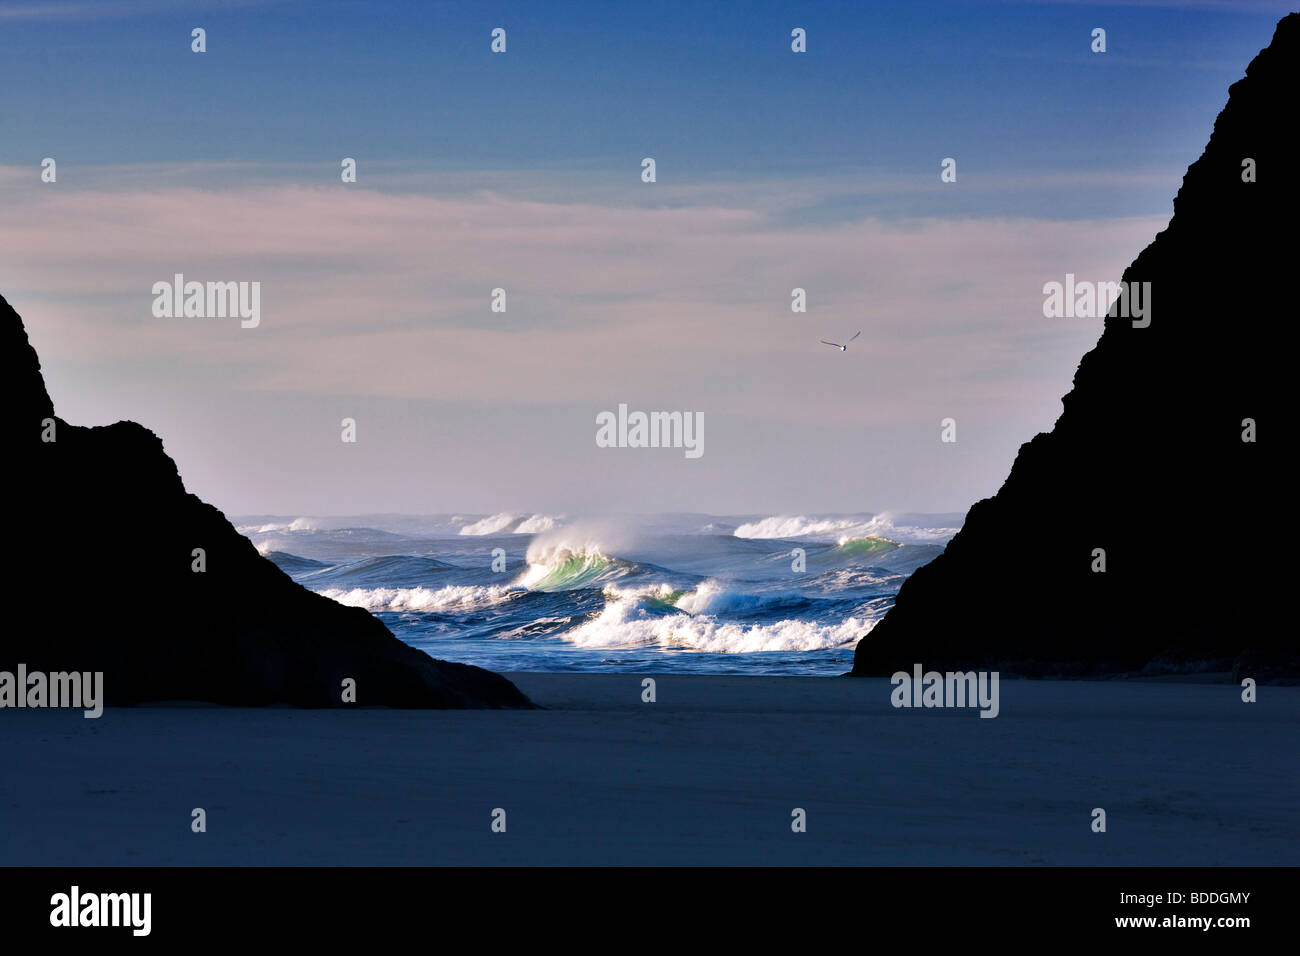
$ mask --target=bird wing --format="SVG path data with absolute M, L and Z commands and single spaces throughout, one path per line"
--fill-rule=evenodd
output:
M 857 331 L 849 340 L 849 343 L 853 341 L 861 335 L 861 330 Z
M 829 342 L 825 340 L 820 340 L 822 344 L 826 344 L 837 348 L 841 347 L 837 343 Z

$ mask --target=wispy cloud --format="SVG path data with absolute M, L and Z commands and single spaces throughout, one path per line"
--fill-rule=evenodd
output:
M 495 404 L 602 401 L 621 390 L 663 395 L 686 394 L 717 409 L 798 420 L 882 420 L 933 414 L 932 401 L 844 407 L 815 389 L 786 392 L 768 387 L 774 378 L 815 383 L 825 362 L 816 340 L 864 327 L 875 380 L 897 396 L 928 382 L 949 392 L 968 383 L 964 406 L 991 412 L 1018 383 L 1058 374 L 1100 324 L 1052 325 L 1041 316 L 1041 284 L 1068 271 L 1112 279 L 1165 222 L 1159 217 L 1068 222 L 1004 218 L 860 220 L 821 225 L 785 223 L 760 190 L 745 207 L 731 194 L 685 206 L 644 207 L 575 199 L 545 202 L 489 191 L 427 194 L 382 192 L 351 186 L 250 186 L 215 190 L 176 186 L 90 191 L 58 184 L 18 190 L 0 229 L 5 284 L 42 305 L 40 336 L 54 343 L 53 359 L 190 366 L 224 390 L 220 368 L 239 367 L 239 388 L 445 400 L 491 395 Z M 150 286 L 177 273 L 201 280 L 259 280 L 263 289 L 263 326 L 247 332 L 219 321 L 152 318 Z M 808 290 L 809 314 L 791 314 L 790 293 L 795 286 Z M 507 289 L 508 312 L 489 311 L 490 290 Z M 748 375 L 718 377 L 721 369 L 747 369 Z M 1007 374 L 990 382 L 990 367 Z
M 42 184 L 30 168 L 0 171 L 7 207 L 0 224 L 0 288 L 24 316 L 60 414 L 84 425 L 133 418 L 159 431 L 192 489 L 231 511 L 543 510 L 959 509 L 996 488 L 1019 442 L 1052 424 L 1080 356 L 1097 339 L 1100 319 L 1050 320 L 1042 316 L 1042 285 L 1067 273 L 1112 280 L 1165 223 L 1165 217 L 1065 221 L 972 216 L 794 222 L 779 190 L 694 189 L 671 202 L 631 201 L 627 189 L 559 191 L 548 176 L 496 173 L 495 187 L 384 192 L 356 185 L 189 185 L 179 170 L 118 170 L 115 189 L 80 187 L 61 167 L 58 184 Z M 622 402 L 636 408 L 698 410 L 709 421 L 706 457 L 612 455 L 594 445 L 594 415 Z M 261 326 L 242 330 L 237 319 L 154 318 L 152 285 L 179 272 L 191 280 L 261 281 Z M 834 205 L 835 185 L 806 180 L 795 204 Z M 337 429 L 344 415 L 359 417 L 365 438 L 356 446 L 340 444 Z M 938 422 L 958 415 L 965 438 L 957 447 L 938 442 Z M 845 355 L 818 344 L 860 330 L 863 335 Z M 793 287 L 807 290 L 808 313 L 789 310 Z M 491 289 L 506 289 L 507 313 L 490 312 Z

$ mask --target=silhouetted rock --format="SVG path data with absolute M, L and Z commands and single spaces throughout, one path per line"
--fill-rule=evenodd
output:
M 1300 676 L 1294 623 L 1281 613 L 1281 576 L 1291 563 L 1289 516 L 1294 506 L 1294 485 L 1284 489 L 1278 449 L 1289 444 L 1281 390 L 1292 376 L 1297 189 L 1292 148 L 1300 78 L 1300 14 L 1282 19 L 1273 40 L 1233 87 L 1204 153 L 1188 170 L 1174 203 L 1174 219 L 1125 271 L 1124 281 L 1151 283 L 1151 325 L 1140 329 L 1112 309 L 1096 347 L 1083 357 L 1054 429 L 1024 444 L 1001 490 L 976 504 L 944 553 L 905 582 L 886 618 L 857 645 L 853 675 L 886 675 L 920 662 L 929 670 L 992 668 L 1023 675 L 1064 676 L 1226 670 L 1263 680 Z M 1244 419 L 1256 420 L 1257 443 L 1242 441 Z M 1258 182 L 1243 182 L 1243 161 L 1255 159 Z M 1093 572 L 1093 549 L 1105 549 L 1106 571 Z
M 15 513 L 6 548 L 7 619 L 0 634 L 0 670 L 14 671 L 20 662 L 31 671 L 102 671 L 109 705 L 176 699 L 247 705 L 343 706 L 342 681 L 355 679 L 357 704 L 417 708 L 526 707 L 532 704 L 507 679 L 477 667 L 436 660 L 400 641 L 365 610 L 343 606 L 302 588 L 256 550 L 217 509 L 186 492 L 175 465 L 154 433 L 130 421 L 91 429 L 56 420 L 54 442 L 42 441 L 42 421 L 55 416 L 36 357 L 17 312 L 0 296 L 0 381 L 10 425 L 5 471 L 13 490 L 8 503 Z M 205 549 L 206 572 L 192 571 L 193 550 Z

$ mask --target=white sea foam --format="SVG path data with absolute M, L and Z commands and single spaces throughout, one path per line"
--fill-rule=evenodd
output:
M 462 610 L 493 605 L 509 599 L 512 588 L 504 585 L 486 586 L 447 586 L 437 589 L 423 588 L 328 589 L 318 593 L 341 604 L 373 611 L 391 611 L 398 610 L 417 611 L 450 608 Z
M 765 606 L 801 597 L 797 592 L 785 591 L 774 591 L 758 594 L 748 591 L 737 591 L 714 579 L 707 579 L 699 584 L 695 590 L 684 594 L 673 604 L 676 608 L 691 614 L 729 614 L 752 612 Z
M 586 585 L 598 576 L 614 567 L 616 562 L 605 554 L 594 541 L 567 536 L 562 539 L 552 535 L 535 538 L 529 547 L 526 556 L 528 567 L 515 583 L 520 587 L 536 590 L 558 590 Z
M 640 603 L 644 597 L 667 597 L 669 592 L 666 585 L 627 589 L 606 587 L 607 604 L 600 613 L 577 628 L 562 635 L 565 640 L 582 647 L 648 647 L 681 648 L 718 653 L 748 653 L 764 651 L 809 651 L 851 645 L 870 630 L 875 622 L 853 616 L 837 624 L 825 624 L 796 620 L 785 620 L 764 624 L 722 623 L 710 613 L 690 613 L 690 608 L 720 608 L 735 598 L 715 582 L 705 582 L 696 591 L 683 595 L 675 604 L 684 613 L 654 614 Z
M 616 602 L 609 605 L 595 618 L 562 636 L 573 644 L 584 647 L 656 646 L 685 648 L 720 653 L 746 653 L 766 651 L 800 651 L 824 649 L 849 645 L 869 631 L 872 625 L 866 620 L 850 618 L 834 626 L 795 620 L 788 620 L 767 624 L 745 625 L 721 622 L 710 616 L 674 615 L 663 617 L 649 616 L 632 603 Z
M 300 517 L 290 522 L 275 522 L 256 525 L 240 525 L 235 529 L 242 534 L 261 534 L 311 531 L 320 530 L 314 518 Z
M 510 513 L 502 512 L 478 520 L 461 527 L 459 533 L 463 535 L 489 535 L 503 533 L 526 534 L 535 534 L 549 531 L 557 527 L 558 520 L 556 516 L 537 514 L 525 517 Z
M 736 537 L 754 539 L 790 539 L 799 538 L 843 544 L 849 541 L 870 537 L 881 537 L 908 543 L 943 543 L 960 529 L 955 527 L 931 527 L 895 523 L 894 516 L 888 512 L 872 516 L 833 516 L 778 515 L 740 524 L 733 533 Z
M 860 527 L 862 523 L 860 519 L 844 518 L 825 518 L 807 517 L 802 515 L 790 516 L 781 515 L 764 518 L 756 522 L 746 522 L 737 527 L 734 533 L 735 537 L 757 539 L 784 539 L 800 537 L 825 536 L 836 536 L 844 533 L 851 528 Z
M 503 512 L 486 517 L 461 528 L 459 534 L 464 535 L 489 535 L 501 532 L 515 523 L 518 519 L 515 515 Z
M 520 523 L 515 529 L 514 533 L 523 534 L 533 534 L 551 531 L 557 527 L 557 518 L 547 515 L 534 514 Z

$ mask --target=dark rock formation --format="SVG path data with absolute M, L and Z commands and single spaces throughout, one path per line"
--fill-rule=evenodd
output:
M 1174 219 L 1124 272 L 1124 281 L 1151 283 L 1151 325 L 1141 329 L 1112 309 L 1096 347 L 1083 357 L 1054 429 L 1025 443 L 997 495 L 976 503 L 943 554 L 906 581 L 888 615 L 856 648 L 853 675 L 886 675 L 920 662 L 928 669 L 1000 668 L 1005 674 L 1070 676 L 1233 670 L 1260 680 L 1300 676 L 1295 629 L 1280 600 L 1295 485 L 1283 486 L 1278 450 L 1290 444 L 1281 393 L 1292 372 L 1298 191 L 1291 152 L 1300 79 L 1300 14 L 1282 19 L 1273 40 L 1232 87 L 1204 154 L 1188 170 L 1174 203 Z M 1243 442 L 1244 419 L 1257 422 L 1257 443 Z M 1256 162 L 1258 182 L 1243 182 L 1243 161 Z M 1105 549 L 1106 572 L 1093 572 L 1093 550 Z
M 507 679 L 477 667 L 440 661 L 402 643 L 365 610 L 345 607 L 302 588 L 256 550 L 217 509 L 186 492 L 175 465 L 154 433 L 131 421 L 90 429 L 55 420 L 55 441 L 42 441 L 43 420 L 56 417 L 34 352 L 18 314 L 0 296 L 0 387 L 10 425 L 5 472 L 11 483 L 7 510 L 16 515 L 5 548 L 6 620 L 0 633 L 0 670 L 14 671 L 20 662 L 30 671 L 103 671 L 105 698 L 110 705 L 174 699 L 248 705 L 342 706 L 342 680 L 355 679 L 357 704 L 415 708 L 527 707 L 529 702 Z M 195 548 L 206 551 L 206 572 L 191 570 Z

